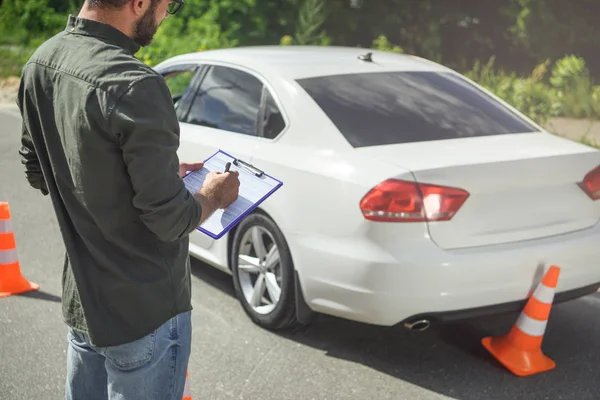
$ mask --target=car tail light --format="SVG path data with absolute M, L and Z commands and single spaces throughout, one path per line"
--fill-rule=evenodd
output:
M 600 199 L 600 165 L 586 174 L 582 182 L 579 183 L 579 185 L 588 195 L 591 199 L 596 200 Z
M 393 179 L 389 179 L 376 186 L 367 193 L 360 202 L 360 208 L 365 218 L 372 221 L 395 222 L 410 222 L 443 221 L 450 220 L 457 212 L 469 196 L 469 193 L 462 189 Z

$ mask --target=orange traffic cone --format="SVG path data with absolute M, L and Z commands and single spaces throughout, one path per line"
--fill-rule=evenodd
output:
M 483 346 L 502 364 L 510 371 L 518 376 L 526 376 L 547 371 L 553 369 L 556 365 L 554 361 L 542 353 L 541 346 L 552 304 L 560 272 L 560 268 L 556 266 L 551 266 L 535 290 L 518 319 L 508 334 L 496 337 L 486 337 L 482 339 Z
M 6 297 L 12 295 L 39 289 L 39 285 L 28 281 L 22 276 L 18 259 L 15 237 L 11 225 L 11 218 L 9 204 L 5 202 L 0 202 L 0 297 Z
M 192 398 L 189 380 L 189 375 L 187 370 L 186 372 L 186 379 L 185 383 L 184 392 L 182 400 L 192 400 Z

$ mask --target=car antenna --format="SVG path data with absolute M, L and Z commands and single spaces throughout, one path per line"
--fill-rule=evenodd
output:
M 359 56 L 358 59 L 364 61 L 369 62 L 373 62 L 372 57 L 372 52 L 368 52 L 368 53 Z

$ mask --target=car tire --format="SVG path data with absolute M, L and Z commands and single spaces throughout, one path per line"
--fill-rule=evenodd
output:
M 294 268 L 289 248 L 281 231 L 271 219 L 261 213 L 254 213 L 245 218 L 236 229 L 231 246 L 231 266 L 235 291 L 244 311 L 253 322 L 262 327 L 269 330 L 279 330 L 292 327 L 297 324 L 295 302 L 295 279 Z M 278 260 L 274 263 L 276 253 Z M 279 293 L 274 284 L 280 288 Z M 259 297 L 256 292 L 264 294 Z

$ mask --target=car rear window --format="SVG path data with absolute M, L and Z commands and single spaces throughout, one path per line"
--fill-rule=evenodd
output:
M 297 81 L 323 110 L 353 147 L 360 147 L 503 134 L 533 132 L 538 130 L 471 83 L 453 73 L 445 72 L 400 71 L 326 76 L 302 79 Z

